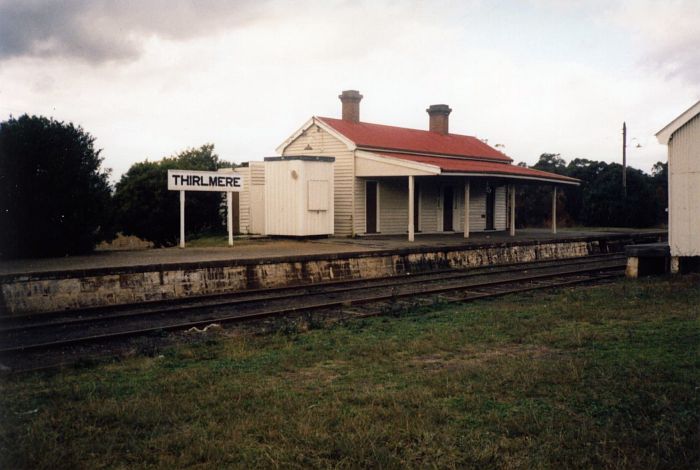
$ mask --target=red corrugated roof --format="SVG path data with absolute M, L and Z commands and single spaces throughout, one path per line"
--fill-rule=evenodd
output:
M 352 141 L 359 147 L 371 149 L 397 150 L 402 151 L 468 157 L 511 163 L 512 159 L 481 141 L 475 137 L 462 135 L 452 134 L 443 135 L 435 132 L 360 122 L 356 123 L 333 118 L 319 117 L 319 119 Z
M 453 158 L 422 156 L 396 153 L 388 153 L 376 152 L 377 154 L 388 157 L 433 165 L 440 167 L 443 172 L 497 174 L 535 178 L 559 181 L 578 184 L 579 180 L 565 176 L 534 169 L 512 165 L 508 163 L 502 163 L 479 161 Z

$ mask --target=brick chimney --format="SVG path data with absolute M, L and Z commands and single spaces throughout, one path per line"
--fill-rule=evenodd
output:
M 360 122 L 359 104 L 363 96 L 356 90 L 344 90 L 339 97 L 342 103 L 342 120 L 356 123 Z
M 437 132 L 444 135 L 449 134 L 449 115 L 452 111 L 447 104 L 435 104 L 426 109 L 430 117 L 429 120 L 429 130 L 432 132 Z

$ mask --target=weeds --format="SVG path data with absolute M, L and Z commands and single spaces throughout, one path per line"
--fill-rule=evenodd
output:
M 319 315 L 314 312 L 310 311 L 311 312 L 305 312 L 302 316 L 303 322 L 305 323 L 307 330 L 316 330 L 325 328 L 326 324 L 325 326 L 323 319 Z
M 437 296 L 429 306 L 395 302 L 393 316 L 340 321 L 325 329 L 319 316 L 269 320 L 277 334 L 203 337 L 166 349 L 156 356 L 138 355 L 116 363 L 83 366 L 58 373 L 5 377 L 0 387 L 0 468 L 97 467 L 354 467 L 697 468 L 699 463 L 700 381 L 700 277 L 623 281 L 604 286 L 564 289 L 460 305 L 443 305 Z M 149 352 L 147 341 L 138 347 Z

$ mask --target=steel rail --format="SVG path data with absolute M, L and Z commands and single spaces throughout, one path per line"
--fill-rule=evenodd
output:
M 170 312 L 183 313 L 188 311 L 290 299 L 304 295 L 331 294 L 386 287 L 392 287 L 420 283 L 432 283 L 447 279 L 452 280 L 524 271 L 551 269 L 561 265 L 581 265 L 598 264 L 624 258 L 616 255 L 604 255 L 592 259 L 585 257 L 567 259 L 565 264 L 561 260 L 541 262 L 523 263 L 511 265 L 506 269 L 486 270 L 445 270 L 407 275 L 385 276 L 376 278 L 335 281 L 310 285 L 284 286 L 271 291 L 294 291 L 290 293 L 272 294 L 263 289 L 253 291 L 247 290 L 233 293 L 216 295 L 214 299 L 204 296 L 197 298 L 200 303 L 196 303 L 190 298 L 185 299 L 185 306 L 173 301 L 162 307 L 156 308 L 148 304 L 122 305 L 122 313 L 85 316 L 77 316 L 85 312 L 80 310 L 69 312 L 74 318 L 53 320 L 37 323 L 30 323 L 34 317 L 16 318 L 22 323 L 0 328 L 0 334 L 58 326 L 86 324 L 103 321 L 151 316 Z M 226 300 L 222 299 L 222 296 L 234 297 Z M 266 294 L 255 297 L 255 294 L 264 292 Z M 65 315 L 63 311 L 54 316 Z M 109 306 L 109 311 L 115 310 Z
M 14 353 L 18 352 L 54 348 L 79 344 L 133 336 L 140 336 L 158 332 L 179 330 L 208 325 L 212 323 L 227 323 L 266 318 L 279 315 L 364 304 L 402 298 L 440 294 L 445 292 L 485 288 L 501 285 L 570 276 L 580 276 L 586 273 L 598 273 L 621 269 L 622 265 L 611 266 L 523 276 L 455 286 L 430 288 L 421 290 L 401 293 L 394 292 L 366 297 L 317 302 L 297 307 L 288 307 L 250 313 L 208 318 L 194 321 L 166 324 L 151 327 L 120 331 L 31 344 L 24 344 L 0 349 L 0 354 Z M 501 293 L 479 295 L 474 298 L 483 298 L 488 296 L 505 295 L 508 291 Z M 535 290 L 539 286 L 530 286 L 518 291 Z M 589 282 L 588 278 L 571 281 L 571 283 Z M 542 287 L 555 287 L 556 283 Z M 620 272 L 608 276 L 619 276 Z
M 183 309 L 190 303 L 213 300 L 229 297 L 239 297 L 263 292 L 267 297 L 271 293 L 295 289 L 314 289 L 329 286 L 371 282 L 375 281 L 414 278 L 421 276 L 432 276 L 437 274 L 464 273 L 468 276 L 483 275 L 520 270 L 529 266 L 533 269 L 544 269 L 548 267 L 564 264 L 587 263 L 594 263 L 604 259 L 621 259 L 625 257 L 624 253 L 603 253 L 577 257 L 502 264 L 491 266 L 457 269 L 442 269 L 423 272 L 409 273 L 368 278 L 345 279 L 319 282 L 314 284 L 302 283 L 275 287 L 248 289 L 232 292 L 198 295 L 172 299 L 163 299 L 114 305 L 89 307 L 69 310 L 62 310 L 2 317 L 0 323 L 27 322 L 46 317 L 51 318 L 67 315 L 71 316 L 88 314 L 92 312 L 107 312 L 117 310 L 151 308 L 157 306 L 174 306 L 174 309 Z
M 537 285 L 531 285 L 527 287 L 508 289 L 490 292 L 475 292 L 469 293 L 466 297 L 458 298 L 447 298 L 442 301 L 447 304 L 471 302 L 472 301 L 520 293 L 537 290 L 561 287 L 618 278 L 624 276 L 624 271 L 616 271 L 616 272 L 605 274 L 600 274 L 583 278 L 552 283 L 545 283 Z M 358 314 L 357 317 L 368 317 L 384 315 L 387 312 L 380 311 Z

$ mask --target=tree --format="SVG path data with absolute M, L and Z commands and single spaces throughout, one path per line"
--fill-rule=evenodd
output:
M 108 180 L 109 170 L 102 170 L 100 152 L 94 148 L 94 138 L 80 127 L 46 118 L 26 115 L 0 123 L 0 256 L 7 258 L 53 256 L 90 252 L 98 241 L 109 238 L 111 189 Z
M 621 184 L 622 178 L 622 166 L 615 163 L 608 163 L 577 158 L 567 164 L 558 154 L 542 154 L 533 168 L 573 177 L 581 180 L 580 187 L 566 186 L 558 191 L 557 210 L 557 218 L 563 224 L 577 224 L 587 226 L 607 226 L 640 227 L 656 226 L 666 222 L 667 186 L 667 165 L 659 162 L 654 166 L 651 176 L 637 169 L 627 168 L 627 195 L 625 195 Z M 539 185 L 520 185 L 516 199 L 518 226 L 527 227 L 549 225 L 551 218 L 551 187 Z
M 559 154 L 545 153 L 541 154 L 538 161 L 533 167 L 540 170 L 560 174 L 565 174 L 566 168 L 566 163 L 564 159 Z
M 553 188 L 549 185 L 533 184 L 531 185 L 518 185 L 516 197 L 516 223 L 518 227 L 527 227 L 540 226 L 551 222 L 551 201 Z M 547 172 L 566 175 L 566 163 L 559 154 L 545 153 L 540 156 L 538 162 L 532 167 Z M 558 190 L 557 197 L 557 219 L 563 224 L 571 223 L 571 218 L 567 210 L 566 200 L 567 194 Z M 527 167 L 526 164 L 518 165 Z
M 575 158 L 566 166 L 566 175 L 580 180 L 580 187 L 568 186 L 563 188 L 566 198 L 567 210 L 573 220 L 580 224 L 584 223 L 582 213 L 584 206 L 584 195 L 590 192 L 595 181 L 601 173 L 606 171 L 608 164 L 604 162 L 595 161 L 579 158 Z
M 179 235 L 179 192 L 167 190 L 167 170 L 178 169 L 213 171 L 218 169 L 232 166 L 230 162 L 220 161 L 215 153 L 213 144 L 206 144 L 197 149 L 188 149 L 174 156 L 154 162 L 145 161 L 132 165 L 116 185 L 115 201 L 117 225 L 124 234 L 137 236 L 151 241 L 157 246 L 170 246 L 177 242 Z M 221 229 L 221 218 L 219 212 L 221 194 L 214 192 L 189 192 L 186 199 L 186 230 L 188 234 Z
M 660 224 L 668 225 L 668 163 L 658 162 L 652 167 L 652 176 L 655 188 L 656 196 L 659 203 L 657 218 Z

